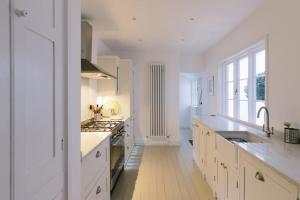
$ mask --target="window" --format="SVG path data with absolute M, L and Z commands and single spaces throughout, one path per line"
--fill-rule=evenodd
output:
M 223 77 L 223 93 L 222 110 L 223 114 L 229 117 L 237 119 L 243 121 L 253 123 L 259 125 L 263 125 L 263 118 L 256 119 L 257 112 L 259 108 L 266 105 L 266 91 L 266 59 L 265 42 L 263 41 L 232 57 L 223 63 L 222 67 Z

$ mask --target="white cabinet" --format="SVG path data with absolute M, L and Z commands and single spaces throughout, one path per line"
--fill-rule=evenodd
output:
M 81 179 L 82 183 L 81 186 L 81 190 L 82 200 L 110 200 L 110 145 L 109 138 L 108 138 L 99 145 L 92 151 L 82 159 L 81 174 Z
M 201 135 L 200 130 L 199 124 L 198 122 L 194 120 L 192 124 L 193 132 L 193 157 L 198 167 L 201 168 L 200 155 L 200 133 Z
M 243 185 L 241 185 L 241 200 L 285 200 L 296 200 L 298 196 L 298 190 L 297 186 L 288 181 L 284 177 L 280 176 L 274 171 L 266 166 L 258 160 L 242 152 L 241 154 L 240 171 L 240 177 L 242 181 Z
M 118 78 L 116 79 L 102 79 L 98 80 L 98 87 L 99 95 L 102 96 L 114 96 L 118 94 L 119 88 L 119 61 L 120 61 L 119 57 L 115 56 L 98 56 L 97 63 L 98 66 L 105 71 L 114 76 Z
M 237 149 L 234 145 L 234 144 L 228 141 L 220 135 L 216 135 L 216 157 L 218 165 L 217 173 L 216 190 L 216 195 L 218 199 L 219 200 L 238 200 L 239 192 L 239 183 L 237 163 Z
M 131 152 L 134 146 L 134 140 L 132 128 L 132 120 L 133 119 L 129 118 L 125 121 L 125 132 L 126 130 L 125 135 L 125 166 L 127 162 Z
M 233 168 L 229 165 L 223 160 L 219 158 L 218 157 L 217 164 L 217 172 L 216 191 L 216 195 L 218 200 L 238 200 L 239 188 L 238 175 L 237 170 Z
M 206 179 L 209 185 L 213 188 L 214 188 L 217 172 L 217 167 L 215 155 L 215 133 L 208 128 L 206 127 L 196 120 L 193 120 L 193 153 L 194 159 L 201 171 L 203 175 Z

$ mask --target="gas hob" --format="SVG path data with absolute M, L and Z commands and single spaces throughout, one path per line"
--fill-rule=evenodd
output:
M 116 128 L 117 130 L 118 126 L 122 125 L 122 121 L 99 121 L 89 120 L 87 121 L 82 123 L 81 126 L 81 132 L 113 132 Z

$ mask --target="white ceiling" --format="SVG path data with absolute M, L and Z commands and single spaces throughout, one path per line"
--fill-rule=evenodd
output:
M 179 49 L 184 52 L 202 52 L 213 45 L 225 36 L 230 31 L 252 12 L 256 9 L 263 0 L 82 0 L 82 17 L 88 19 L 94 25 L 94 29 L 97 33 L 95 36 L 102 40 L 107 46 L 114 50 L 135 50 L 147 48 Z M 134 16 L 136 20 L 131 20 Z M 194 18 L 193 22 L 190 18 Z

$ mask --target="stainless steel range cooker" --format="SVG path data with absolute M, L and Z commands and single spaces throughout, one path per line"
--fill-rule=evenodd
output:
M 101 121 L 89 120 L 84 122 L 83 122 L 81 126 L 81 132 L 112 132 L 112 134 L 110 140 L 110 156 L 111 184 L 111 189 L 112 191 L 118 179 L 119 175 L 120 175 L 124 168 L 124 156 L 125 152 L 124 137 L 125 134 L 124 123 L 123 121 Z

